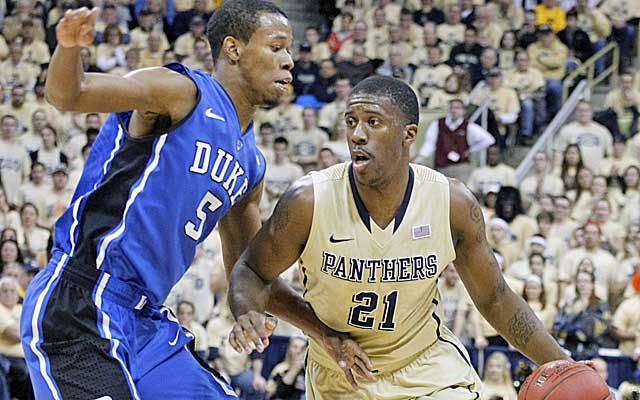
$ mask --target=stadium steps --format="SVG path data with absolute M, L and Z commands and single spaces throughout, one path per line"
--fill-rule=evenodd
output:
M 520 163 L 525 157 L 531 147 L 515 145 L 510 147 L 508 151 L 504 152 L 503 157 L 505 163 L 515 168 L 517 168 Z M 600 84 L 594 88 L 591 97 L 591 101 L 597 111 L 602 108 L 607 94 L 613 88 L 608 84 Z
M 294 49 L 293 53 L 297 55 L 297 49 L 304 39 L 304 30 L 308 25 L 321 26 L 323 22 L 323 20 L 320 14 L 320 3 L 316 0 L 298 0 L 294 1 L 290 0 L 284 0 L 279 3 L 288 16 L 293 27 L 294 41 Z

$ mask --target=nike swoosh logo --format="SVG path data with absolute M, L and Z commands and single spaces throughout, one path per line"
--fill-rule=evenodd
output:
M 205 112 L 205 115 L 210 118 L 226 122 L 224 118 L 223 117 L 219 115 L 214 113 L 212 110 L 212 108 L 208 108 Z
M 338 239 L 334 238 L 334 235 L 332 234 L 329 239 L 330 242 L 333 243 L 338 243 L 343 242 L 350 241 L 354 240 L 354 238 Z

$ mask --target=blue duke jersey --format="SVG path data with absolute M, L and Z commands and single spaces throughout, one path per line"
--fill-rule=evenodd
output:
M 70 207 L 56 223 L 54 253 L 63 252 L 70 256 L 68 268 L 77 265 L 91 266 L 96 275 L 102 270 L 143 290 L 153 305 L 162 302 L 193 260 L 196 245 L 207 237 L 221 217 L 260 182 L 265 172 L 265 162 L 255 143 L 252 126 L 242 135 L 236 112 L 230 98 L 219 83 L 203 72 L 190 69 L 180 64 L 168 64 L 168 68 L 186 75 L 193 80 L 198 89 L 197 104 L 189 115 L 169 131 L 156 132 L 148 137 L 130 137 L 126 130 L 132 112 L 109 115 L 93 146 Z

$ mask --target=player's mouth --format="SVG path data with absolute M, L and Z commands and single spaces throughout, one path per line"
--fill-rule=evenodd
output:
M 352 150 L 352 160 L 353 168 L 358 171 L 361 171 L 365 169 L 367 165 L 371 162 L 371 156 L 367 153 L 361 150 Z
M 289 90 L 288 86 L 292 83 L 292 79 L 289 75 L 289 77 L 285 77 L 285 78 L 274 81 L 275 86 L 281 91 L 284 93 L 289 94 Z

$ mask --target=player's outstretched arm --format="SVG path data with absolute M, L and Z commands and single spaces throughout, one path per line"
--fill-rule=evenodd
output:
M 129 74 L 124 77 L 102 73 L 84 73 L 80 56 L 80 48 L 91 45 L 94 35 L 94 21 L 99 12 L 98 8 L 88 9 L 84 7 L 79 9 L 67 11 L 56 28 L 58 45 L 52 57 L 48 70 L 45 92 L 47 100 L 57 108 L 64 111 L 93 112 L 113 112 L 137 110 L 141 113 L 161 114 L 171 117 L 172 121 L 178 121 L 188 114 L 195 102 L 196 88 L 192 81 L 183 75 L 162 67 L 143 69 Z
M 375 380 L 370 371 L 372 367 L 369 359 L 359 346 L 345 335 L 334 331 L 320 321 L 309 304 L 278 277 L 298 259 L 306 244 L 310 232 L 314 205 L 312 178 L 306 176 L 294 183 L 281 198 L 276 207 L 272 216 L 258 232 L 231 271 L 228 297 L 231 310 L 237 322 L 230 335 L 230 344 L 238 351 L 249 350 L 253 345 L 261 352 L 268 344 L 267 318 L 264 312 L 268 311 L 298 327 L 320 342 L 343 370 L 347 378 L 355 390 L 357 386 L 351 370 L 368 379 Z
M 480 206 L 471 192 L 462 184 L 456 180 L 450 180 L 451 204 L 450 214 L 452 233 L 455 245 L 457 257 L 454 264 L 466 288 L 479 311 L 487 320 L 505 339 L 533 361 L 541 365 L 553 360 L 569 358 L 549 333 L 525 301 L 510 289 L 504 279 L 500 268 L 486 237 L 484 221 Z

